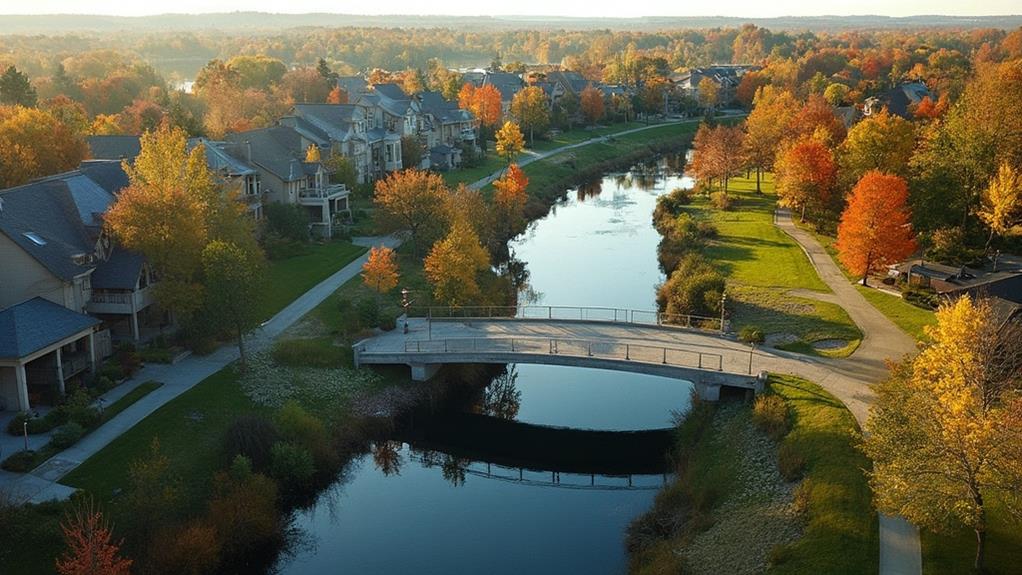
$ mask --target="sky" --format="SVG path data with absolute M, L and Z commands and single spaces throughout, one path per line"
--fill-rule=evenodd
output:
M 298 13 L 322 12 L 362 14 L 506 15 L 573 16 L 594 17 L 667 16 L 730 16 L 751 18 L 786 16 L 853 15 L 863 14 L 893 16 L 926 15 L 1005 15 L 1022 13 L 1022 0 L 844 0 L 834 1 L 804 0 L 729 0 L 725 2 L 711 2 L 691 0 L 632 0 L 625 2 L 582 2 L 578 0 L 520 0 L 499 3 L 481 3 L 477 1 L 427 0 L 389 0 L 375 10 L 370 3 L 333 0 L 175 0 L 171 2 L 141 2 L 137 0 L 106 0 L 99 2 L 88 0 L 0 0 L 0 14 L 48 14 L 65 13 L 137 16 L 165 13 L 196 13 L 250 11 Z

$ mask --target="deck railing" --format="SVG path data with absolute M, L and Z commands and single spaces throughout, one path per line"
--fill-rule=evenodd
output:
M 693 315 L 669 314 L 648 310 L 641 310 L 625 308 L 569 306 L 524 305 L 522 306 L 467 306 L 449 307 L 443 306 L 409 307 L 409 317 L 436 319 L 517 319 L 575 321 L 594 321 L 629 324 L 678 327 L 704 330 L 721 331 L 721 318 Z

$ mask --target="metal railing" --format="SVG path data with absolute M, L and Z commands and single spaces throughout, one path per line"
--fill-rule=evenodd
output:
M 567 306 L 523 305 L 525 306 L 467 306 L 449 307 L 445 306 L 413 307 L 409 308 L 409 317 L 436 319 L 515 319 L 577 321 L 593 321 L 641 325 L 679 327 L 717 331 L 721 331 L 721 318 L 693 315 L 668 314 L 649 310 L 639 310 L 626 308 Z
M 723 356 L 719 354 L 670 347 L 599 340 L 512 337 L 508 338 L 455 338 L 405 341 L 404 353 L 486 353 L 545 354 L 584 358 L 611 359 L 716 371 L 723 371 Z M 364 348 L 356 349 L 357 353 L 365 352 Z
M 306 188 L 299 191 L 299 198 L 324 199 L 345 193 L 347 190 L 343 184 L 336 184 L 323 187 Z

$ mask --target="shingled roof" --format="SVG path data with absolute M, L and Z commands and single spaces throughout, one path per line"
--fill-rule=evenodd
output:
M 284 181 L 293 181 L 303 178 L 308 172 L 308 167 L 304 165 L 305 151 L 302 147 L 302 136 L 291 127 L 281 126 L 272 127 L 230 134 L 226 137 L 229 142 L 241 145 L 248 157 L 250 147 L 250 156 L 245 159 L 253 164 L 260 166 Z
M 37 297 L 0 311 L 0 359 L 19 359 L 27 356 L 100 323 L 98 319 L 76 312 L 42 298 Z

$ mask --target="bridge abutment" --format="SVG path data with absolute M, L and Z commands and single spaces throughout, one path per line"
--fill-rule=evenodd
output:
M 432 378 L 439 370 L 443 364 L 410 363 L 412 381 L 423 382 Z

